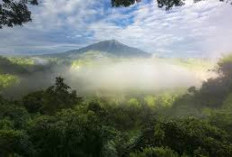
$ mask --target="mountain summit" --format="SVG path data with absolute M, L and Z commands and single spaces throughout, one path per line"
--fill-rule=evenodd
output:
M 85 47 L 75 50 L 68 51 L 63 53 L 49 55 L 49 56 L 64 57 L 74 56 L 77 55 L 92 51 L 101 52 L 112 55 L 118 57 L 148 57 L 151 55 L 137 48 L 131 47 L 128 46 L 116 40 L 105 40 L 107 41 L 102 41 Z

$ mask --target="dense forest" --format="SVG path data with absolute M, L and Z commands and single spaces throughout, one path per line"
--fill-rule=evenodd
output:
M 7 157 L 19 157 L 47 156 L 68 157 L 72 156 L 91 157 L 228 157 L 232 156 L 232 114 L 231 110 L 232 106 L 232 57 L 230 56 L 219 61 L 217 71 L 219 76 L 217 78 L 209 79 L 203 83 L 202 87 L 198 89 L 194 87 L 189 88 L 188 93 L 172 99 L 168 98 L 141 97 L 128 96 L 126 100 L 120 100 L 119 98 L 111 99 L 96 96 L 88 97 L 80 96 L 66 84 L 63 78 L 57 77 L 54 84 L 48 88 L 30 93 L 16 100 L 0 97 L 0 156 Z M 25 70 L 17 69 L 21 73 L 28 73 Z M 8 64 L 8 68 L 13 66 L 2 58 Z

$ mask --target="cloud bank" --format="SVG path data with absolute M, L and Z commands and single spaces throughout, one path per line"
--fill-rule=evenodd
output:
M 203 81 L 205 81 L 209 78 L 218 76 L 213 72 L 208 70 L 209 67 L 203 67 L 203 63 L 201 68 L 194 68 L 186 67 L 180 64 L 182 62 L 176 62 L 175 60 L 143 59 L 131 59 L 127 60 L 115 61 L 107 60 L 95 62 L 93 66 L 86 65 L 76 66 L 72 66 L 69 70 L 67 69 L 64 75 L 65 78 L 71 86 L 71 87 L 75 89 L 80 90 L 85 93 L 92 92 L 101 91 L 105 94 L 109 92 L 130 92 L 134 91 L 151 92 L 151 93 L 156 92 L 163 90 L 180 89 L 180 88 L 184 89 L 188 88 L 192 86 L 200 87 Z
M 232 39 L 232 15 L 232 10 L 230 5 L 216 0 L 208 1 L 202 1 L 193 5 L 189 0 L 185 6 L 167 11 L 157 8 L 156 2 L 152 0 L 144 0 L 140 3 L 128 8 L 111 8 L 110 1 L 102 0 L 95 1 L 91 0 L 43 0 L 38 7 L 32 7 L 33 22 L 27 24 L 22 27 L 6 28 L 0 30 L 0 54 L 30 54 L 47 53 L 62 52 L 67 50 L 79 48 L 86 45 L 103 40 L 114 39 L 118 40 L 130 46 L 134 46 L 142 49 L 148 52 L 164 56 L 179 57 L 217 57 L 222 53 L 226 53 L 232 51 L 232 44 L 230 44 Z

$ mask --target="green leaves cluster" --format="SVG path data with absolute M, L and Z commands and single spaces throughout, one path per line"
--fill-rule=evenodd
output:
M 228 134 L 224 131 L 204 121 L 190 118 L 190 119 L 170 121 L 164 122 L 154 122 L 156 123 L 154 127 L 153 126 L 144 130 L 140 138 L 139 142 L 135 145 L 133 149 L 137 150 L 137 149 L 142 148 L 146 148 L 153 147 L 151 148 L 162 147 L 169 148 L 173 150 L 173 154 L 179 154 L 179 156 L 183 155 L 192 156 L 222 156 L 220 157 L 226 156 L 230 156 L 232 152 L 232 146 L 230 142 Z M 145 150 L 141 149 L 142 153 Z

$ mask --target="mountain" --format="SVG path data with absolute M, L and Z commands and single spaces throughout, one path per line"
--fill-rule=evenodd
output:
M 43 56 L 56 57 L 76 57 L 79 55 L 89 52 L 100 52 L 108 54 L 113 56 L 120 57 L 150 57 L 151 55 L 137 48 L 131 47 L 128 46 L 116 40 L 105 40 L 107 41 L 102 41 L 76 50 L 72 50 L 62 53 L 51 54 L 47 55 L 43 55 Z

